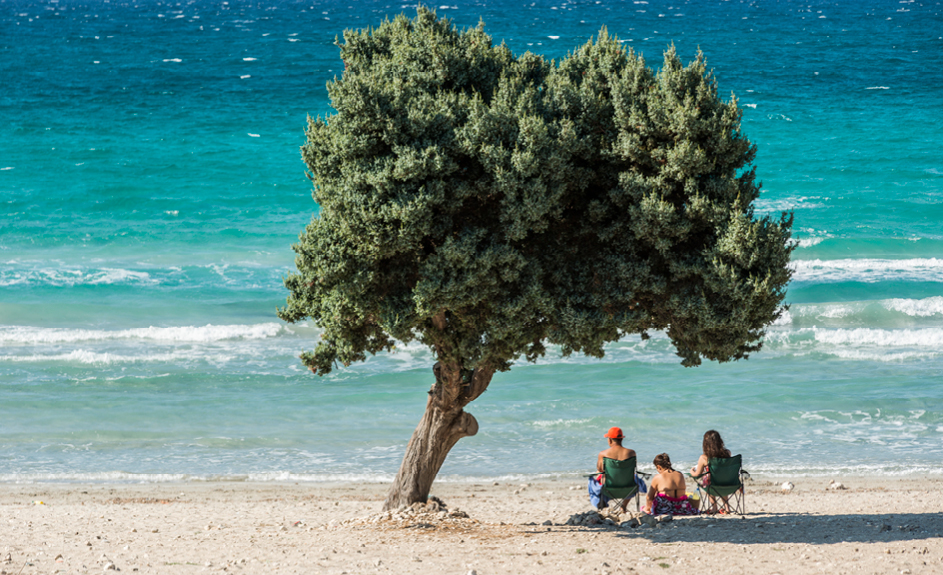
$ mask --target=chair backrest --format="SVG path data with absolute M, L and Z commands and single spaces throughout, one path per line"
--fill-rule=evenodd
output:
M 617 460 L 608 458 L 604 458 L 604 470 L 606 478 L 606 487 L 619 488 L 630 487 L 635 485 L 635 478 L 637 457 L 632 457 L 625 460 Z
M 711 458 L 708 463 L 710 474 L 710 484 L 713 486 L 741 486 L 740 472 L 742 467 L 742 455 L 737 455 L 729 458 Z

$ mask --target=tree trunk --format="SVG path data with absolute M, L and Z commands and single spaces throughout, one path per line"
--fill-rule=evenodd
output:
M 384 503 L 383 510 L 391 510 L 417 502 L 426 502 L 433 482 L 452 447 L 463 437 L 476 435 L 478 428 L 477 420 L 462 408 L 484 392 L 493 376 L 493 370 L 476 369 L 469 373 L 455 367 L 436 363 L 433 369 L 436 380 L 429 392 L 425 413 L 410 440 L 400 468 Z

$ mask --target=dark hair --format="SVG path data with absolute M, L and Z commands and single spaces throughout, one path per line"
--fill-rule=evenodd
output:
M 612 441 L 617 445 L 620 446 L 622 446 L 623 440 L 623 438 L 608 438 Z
M 656 467 L 660 467 L 666 469 L 670 471 L 674 471 L 672 467 L 670 459 L 667 453 L 663 453 L 655 456 L 653 463 Z
M 703 454 L 709 458 L 727 458 L 731 457 L 731 452 L 725 446 L 720 434 L 715 430 L 708 430 L 704 435 L 702 444 Z

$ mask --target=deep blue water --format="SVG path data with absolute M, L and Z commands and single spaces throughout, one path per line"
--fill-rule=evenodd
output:
M 366 27 L 414 7 L 380 2 L 33 2 L 2 0 L 0 15 L 0 480 L 236 478 L 329 480 L 352 476 L 390 478 L 424 405 L 432 360 L 427 350 L 410 346 L 320 379 L 304 371 L 295 356 L 317 336 L 313 326 L 287 326 L 273 316 L 286 295 L 280 280 L 294 265 L 290 246 L 316 209 L 299 155 L 307 117 L 332 113 L 324 84 L 343 70 L 333 39 L 345 29 Z M 765 191 L 757 205 L 759 214 L 794 210 L 797 240 L 789 315 L 771 330 L 765 350 L 744 363 L 681 368 L 664 338 L 613 343 L 604 361 L 554 356 L 498 375 L 487 393 L 470 407 L 482 424 L 479 436 L 461 441 L 443 468 L 444 477 L 560 476 L 591 469 L 605 428 L 620 424 L 644 461 L 665 450 L 677 461 L 694 463 L 704 429 L 717 428 L 754 471 L 770 473 L 942 474 L 943 468 L 943 183 L 943 8 L 936 2 L 478 2 L 436 6 L 463 28 L 484 19 L 488 33 L 520 54 L 528 50 L 558 59 L 605 27 L 656 66 L 672 41 L 686 61 L 703 49 L 725 95 L 735 93 L 744 109 L 743 131 L 760 147 L 756 166 Z

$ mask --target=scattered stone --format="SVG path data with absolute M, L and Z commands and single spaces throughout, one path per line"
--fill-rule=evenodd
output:
M 578 526 L 591 526 L 600 524 L 603 520 L 603 518 L 598 511 L 593 510 L 582 513 L 573 515 L 566 521 L 565 525 Z
M 111 561 L 107 561 L 104 565 L 103 569 L 106 571 L 110 571 L 111 570 L 117 571 L 119 570 L 116 565 L 112 562 Z
M 669 514 L 659 516 L 656 520 L 659 524 L 666 523 L 673 521 L 673 516 Z
M 137 532 L 136 528 L 132 528 L 131 531 L 132 533 L 136 533 Z
M 160 531 L 156 528 L 151 531 L 153 533 L 157 533 Z
M 376 559 L 374 562 L 374 566 L 376 567 L 380 567 L 383 563 L 381 559 Z
M 338 525 L 360 525 L 364 524 L 379 525 L 389 523 L 392 527 L 415 528 L 430 528 L 434 529 L 446 525 L 463 525 L 467 527 L 469 523 L 478 523 L 474 520 L 471 520 L 466 512 L 457 508 L 449 510 L 444 501 L 432 495 L 425 503 L 417 502 L 394 511 L 385 511 L 369 516 L 361 518 L 329 523 L 329 527 L 334 527 Z
M 641 523 L 638 517 L 631 517 L 627 520 L 622 522 L 621 525 L 622 528 L 631 528 L 633 529 L 639 527 Z
M 840 482 L 833 480 L 829 483 L 828 489 L 831 490 L 844 490 L 848 488 L 845 486 Z
M 477 571 L 473 569 L 471 570 L 469 570 L 466 575 L 477 575 Z
M 789 493 L 793 490 L 795 486 L 792 482 L 787 481 L 782 484 L 781 488 L 783 493 Z
M 58 554 L 55 558 L 54 560 L 57 562 L 62 562 L 64 559 L 62 555 L 60 554 Z
M 552 526 L 553 524 L 553 522 L 551 520 L 547 520 L 542 523 L 543 526 Z
M 650 527 L 654 527 L 658 522 L 654 516 L 642 513 L 638 518 L 641 524 Z
M 12 560 L 12 555 L 8 553 L 5 557 L 4 560 L 5 563 L 12 563 L 13 559 Z

